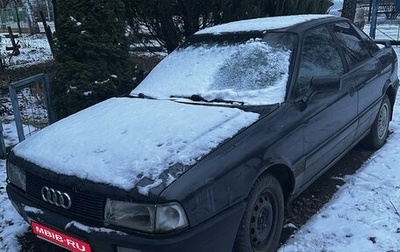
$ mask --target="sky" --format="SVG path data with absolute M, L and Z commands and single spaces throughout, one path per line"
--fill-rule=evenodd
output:
M 342 178 L 345 182 L 329 202 L 304 225 L 298 229 L 292 237 L 280 248 L 278 252 L 324 251 L 322 252 L 339 251 L 397 251 L 400 247 L 400 170 L 398 166 L 398 158 L 400 154 L 400 106 L 398 101 L 394 109 L 394 118 L 390 126 L 391 133 L 386 144 L 366 161 L 355 174 L 346 176 Z M 13 208 L 5 192 L 5 160 L 0 159 L 0 251 L 17 252 L 21 250 L 16 238 L 28 231 L 28 226 Z M 5 134 L 9 144 L 17 142 L 17 135 L 14 126 L 11 121 L 2 126 L 7 129 Z M 400 55 L 400 48 L 396 48 L 396 52 Z M 397 100 L 400 101 L 400 94 L 398 94 Z

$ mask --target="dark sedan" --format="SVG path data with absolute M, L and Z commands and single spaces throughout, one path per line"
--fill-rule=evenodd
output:
M 175 51 L 164 59 L 128 97 L 113 98 L 76 114 L 52 125 L 16 146 L 10 154 L 7 164 L 7 192 L 16 209 L 30 224 L 34 233 L 41 238 L 73 251 L 116 251 L 120 252 L 159 251 L 274 251 L 278 248 L 284 217 L 284 206 L 295 197 L 360 141 L 367 147 L 377 149 L 385 143 L 399 85 L 396 54 L 388 43 L 378 45 L 347 19 L 325 15 L 301 15 L 296 16 L 264 18 L 234 22 L 199 31 Z

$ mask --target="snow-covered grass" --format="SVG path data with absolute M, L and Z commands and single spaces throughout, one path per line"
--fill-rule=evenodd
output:
M 17 43 L 19 40 L 20 50 L 19 48 L 20 54 L 17 56 L 11 56 L 11 51 L 7 51 L 6 48 L 7 46 L 11 46 L 12 44 L 10 39 L 5 37 L 5 34 L 0 34 L 0 48 L 1 56 L 4 60 L 5 66 L 13 68 L 22 67 L 53 59 L 49 44 L 45 35 L 43 34 L 28 35 L 24 34 L 20 35 L 15 40 Z

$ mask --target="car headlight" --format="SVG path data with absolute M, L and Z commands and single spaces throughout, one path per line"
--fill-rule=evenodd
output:
M 105 210 L 105 223 L 125 227 L 136 230 L 148 232 L 154 232 L 158 233 L 167 232 L 184 228 L 188 226 L 188 223 L 186 215 L 181 205 L 175 202 L 171 203 L 154 205 L 148 204 L 143 204 L 107 199 Z
M 26 191 L 26 174 L 24 170 L 18 166 L 8 161 L 7 162 L 6 167 L 7 173 L 7 177 L 10 182 L 25 191 Z

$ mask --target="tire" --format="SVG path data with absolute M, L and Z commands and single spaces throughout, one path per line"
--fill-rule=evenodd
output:
M 391 114 L 391 110 L 392 110 L 390 101 L 388 96 L 385 95 L 377 116 L 371 128 L 369 133 L 364 140 L 366 147 L 372 149 L 377 149 L 381 148 L 384 144 L 387 138 L 389 131 L 389 126 Z
M 241 252 L 273 252 L 277 250 L 282 230 L 284 215 L 284 200 L 281 186 L 278 180 L 274 177 L 268 174 L 260 176 L 254 184 L 249 194 L 246 209 L 243 215 L 237 234 L 234 247 L 234 251 Z

